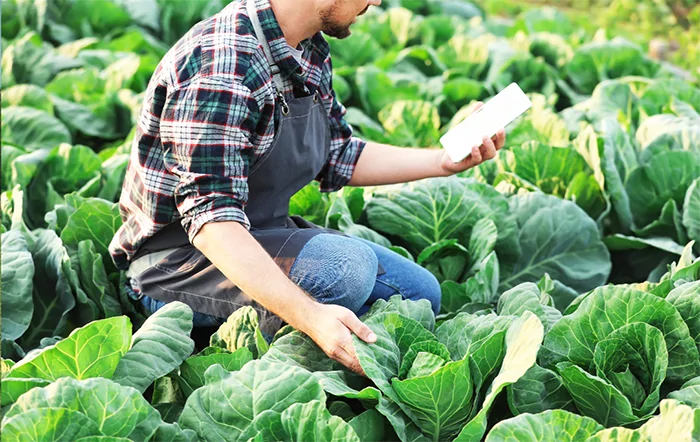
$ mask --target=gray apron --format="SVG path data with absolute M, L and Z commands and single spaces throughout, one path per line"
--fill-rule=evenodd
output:
M 271 67 L 278 100 L 276 120 L 278 124 L 273 144 L 267 153 L 251 168 L 248 178 L 249 194 L 245 212 L 251 223 L 250 233 L 268 253 L 287 276 L 301 250 L 310 239 L 322 232 L 347 236 L 340 232 L 320 227 L 298 216 L 288 216 L 290 198 L 315 178 L 326 164 L 330 149 L 330 121 L 319 93 L 287 101 L 283 94 L 282 81 L 259 23 L 253 0 L 247 2 L 249 15 Z M 126 275 L 137 280 L 143 295 L 165 302 L 177 300 L 189 305 L 194 311 L 224 319 L 242 306 L 251 306 L 258 311 L 262 331 L 271 336 L 284 324 L 280 318 L 262 307 L 237 287 L 196 248 L 189 242 L 187 234 L 178 220 L 163 228 L 141 246 L 134 257 Z M 378 274 L 385 273 L 380 264 Z

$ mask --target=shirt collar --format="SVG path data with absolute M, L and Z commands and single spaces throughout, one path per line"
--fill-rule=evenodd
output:
M 293 56 L 288 45 L 278 21 L 273 11 L 269 0 L 247 0 L 254 2 L 255 7 L 263 33 L 269 45 L 273 60 L 280 70 L 283 77 L 291 77 L 303 82 L 303 69 Z M 301 42 L 301 46 L 306 50 L 310 50 L 316 53 L 330 50 L 322 35 L 319 33 L 312 37 Z M 324 45 L 319 45 L 319 39 L 323 41 Z

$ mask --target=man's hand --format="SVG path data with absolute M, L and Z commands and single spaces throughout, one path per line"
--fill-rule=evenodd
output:
M 368 326 L 361 322 L 357 316 L 350 310 L 341 306 L 329 304 L 318 304 L 318 308 L 314 310 L 312 314 L 305 323 L 301 331 L 308 335 L 330 358 L 341 363 L 353 371 L 361 375 L 366 376 L 360 364 L 352 344 L 352 332 L 368 344 L 376 342 L 376 336 Z
M 505 130 L 501 128 L 493 138 L 484 137 L 482 140 L 483 144 L 480 146 L 473 146 L 471 150 L 471 154 L 459 163 L 454 163 L 447 153 L 444 149 L 440 151 L 439 162 L 439 166 L 445 175 L 452 175 L 461 172 L 479 165 L 485 161 L 494 158 L 499 150 L 504 146 L 506 137 Z M 482 107 L 484 103 L 480 103 L 473 109 L 475 111 Z

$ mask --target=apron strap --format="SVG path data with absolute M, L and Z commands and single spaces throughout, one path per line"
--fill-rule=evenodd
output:
M 273 80 L 276 86 L 277 92 L 286 107 L 286 100 L 284 100 L 283 93 L 284 88 L 279 68 L 276 64 L 272 55 L 270 47 L 262 29 L 255 4 L 256 0 L 247 0 L 246 3 L 247 11 L 253 26 L 257 38 L 260 42 L 271 69 L 273 76 Z

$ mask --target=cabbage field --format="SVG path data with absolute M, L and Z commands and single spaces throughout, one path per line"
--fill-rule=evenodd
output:
M 432 271 L 442 284 L 442 308 L 436 317 L 428 301 L 379 300 L 362 319 L 379 337 L 374 345 L 352 338 L 366 378 L 350 372 L 328 357 L 304 334 L 284 326 L 270 344 L 262 337 L 253 308 L 238 309 L 219 329 L 193 329 L 191 308 L 175 301 L 150 316 L 124 290 L 125 275 L 114 267 L 106 248 L 121 222 L 117 203 L 128 162 L 135 125 L 149 78 L 166 51 L 197 22 L 219 12 L 230 0 L 2 0 L 2 245 L 2 441 L 73 442 L 222 441 L 700 442 L 700 58 L 700 45 L 688 48 L 683 71 L 650 57 L 644 43 L 603 30 L 589 32 L 560 10 L 536 7 L 509 17 L 487 14 L 474 1 L 393 0 L 361 17 L 347 40 L 331 40 L 336 95 L 348 109 L 347 119 L 364 139 L 404 146 L 439 147 L 439 137 L 469 114 L 477 100 L 486 100 L 513 81 L 529 94 L 535 106 L 508 128 L 507 144 L 495 159 L 457 176 L 323 194 L 312 183 L 292 198 L 291 211 L 315 223 L 385 245 Z M 700 26 L 700 9 L 693 0 L 679 0 L 693 26 Z

